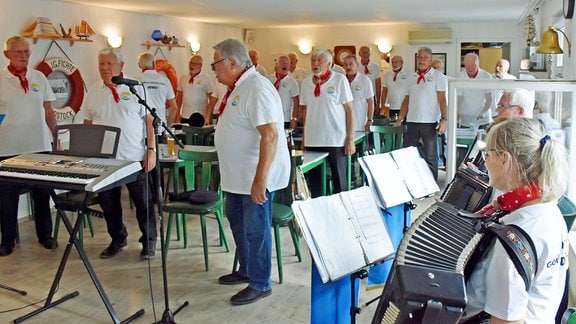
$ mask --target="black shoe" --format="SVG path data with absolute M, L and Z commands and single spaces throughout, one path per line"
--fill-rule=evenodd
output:
M 249 279 L 248 277 L 237 272 L 233 272 L 233 273 L 219 277 L 218 282 L 219 284 L 224 285 L 234 285 L 238 284 L 249 283 Z
M 107 259 L 112 257 L 118 253 L 121 249 L 127 245 L 127 241 L 125 240 L 120 243 L 119 244 L 114 242 L 111 243 L 106 249 L 101 252 L 100 257 L 104 259 Z
M 10 255 L 13 251 L 13 247 L 9 247 L 4 245 L 0 245 L 0 257 L 6 256 Z
M 235 295 L 231 297 L 230 301 L 232 305 L 244 305 L 252 303 L 259 299 L 264 298 L 271 295 L 272 290 L 263 291 L 259 290 L 249 287 L 247 287 L 239 292 Z
M 39 239 L 39 242 L 44 248 L 49 249 L 55 249 L 59 246 L 58 245 L 57 241 L 54 241 L 53 238 L 50 237 L 46 239 Z
M 153 259 L 155 256 L 155 250 L 154 248 L 150 249 L 147 247 L 143 247 L 140 253 L 140 258 L 143 260 L 149 259 Z

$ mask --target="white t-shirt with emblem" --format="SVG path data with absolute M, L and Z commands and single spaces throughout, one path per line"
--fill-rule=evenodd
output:
M 182 92 L 182 100 L 181 115 L 183 118 L 187 118 L 193 113 L 197 112 L 204 115 L 212 92 L 214 87 L 212 78 L 203 72 L 200 72 L 194 79 L 193 84 L 189 83 L 191 76 L 188 74 L 184 75 L 180 78 L 177 91 Z
M 363 74 L 359 71 L 356 75 L 354 79 L 350 84 L 351 91 L 353 96 L 354 120 L 354 131 L 364 131 L 367 120 L 368 104 L 367 100 L 374 97 L 372 83 L 368 77 L 368 76 Z
M 394 71 L 387 72 L 384 76 L 384 81 L 382 86 L 387 88 L 387 99 L 388 107 L 393 110 L 400 110 L 403 101 L 408 91 L 409 86 L 410 74 L 405 71 L 407 70 L 403 69 L 398 72 L 395 81 L 394 78 Z
M 447 92 L 447 79 L 445 75 L 435 69 L 431 69 L 424 76 L 424 80 L 418 84 L 417 82 L 419 75 L 415 72 L 413 73 L 409 81 L 409 91 L 408 89 L 409 100 L 408 111 L 406 117 L 406 122 L 425 123 L 433 123 L 438 122 L 441 116 L 438 100 L 438 92 L 440 91 Z
M 284 122 L 290 122 L 292 117 L 293 105 L 293 98 L 299 95 L 299 88 L 296 80 L 288 73 L 280 82 L 278 92 L 281 98 L 284 116 Z M 272 74 L 267 77 L 273 84 L 276 82 L 277 78 L 275 74 Z

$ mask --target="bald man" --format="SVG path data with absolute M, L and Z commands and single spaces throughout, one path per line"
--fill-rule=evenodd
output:
M 371 55 L 371 51 L 370 47 L 366 46 L 361 46 L 359 50 L 360 62 L 359 68 L 359 72 L 360 72 L 368 76 L 373 86 L 374 98 L 374 103 L 376 107 L 380 107 L 380 102 L 381 94 L 380 90 L 382 86 L 381 83 L 380 66 L 370 61 Z
M 279 93 L 282 105 L 284 116 L 284 128 L 294 129 L 297 125 L 298 119 L 299 97 L 299 87 L 297 82 L 290 73 L 290 58 L 287 56 L 281 56 L 276 60 L 275 73 L 267 76 Z
M 382 85 L 380 115 L 391 117 L 399 115 L 400 109 L 405 96 L 408 90 L 408 82 L 410 75 L 407 71 L 403 69 L 403 58 L 400 56 L 392 56 L 391 61 L 392 71 L 388 71 L 384 76 L 384 81 Z
M 305 77 L 307 73 L 306 69 L 300 67 L 296 67 L 299 60 L 299 58 L 297 54 L 293 52 L 292 52 L 288 54 L 288 56 L 290 60 L 290 73 L 294 79 L 298 82 L 298 86 L 300 87 L 302 81 Z
M 492 102 L 491 93 L 490 91 L 478 90 L 462 90 L 458 98 L 459 102 L 458 107 L 460 107 L 458 114 L 458 125 L 465 127 L 472 127 L 477 128 L 482 125 L 489 124 L 492 120 L 491 114 L 487 113 Z M 479 58 L 477 54 L 473 53 L 469 53 L 464 56 L 464 63 L 465 69 L 461 72 L 459 77 L 462 79 L 471 80 L 492 79 L 491 74 L 479 67 Z
M 187 118 L 193 113 L 197 112 L 202 114 L 204 116 L 205 124 L 209 123 L 212 118 L 206 108 L 210 100 L 214 85 L 211 77 L 202 72 L 203 58 L 199 55 L 193 55 L 189 61 L 189 73 L 182 76 L 179 81 L 178 85 L 176 101 L 177 103 L 177 112 L 175 122 L 180 122 L 182 117 Z
M 510 66 L 509 61 L 505 59 L 501 59 L 496 62 L 495 71 L 494 76 L 493 74 L 493 79 L 504 80 L 512 80 L 517 78 L 515 76 L 508 73 Z M 492 91 L 492 104 L 490 108 L 490 112 L 493 118 L 497 115 L 496 108 L 499 101 L 503 93 L 503 89 L 496 89 Z
M 258 63 L 259 61 L 259 52 L 256 50 L 251 50 L 248 52 L 251 61 L 253 65 L 256 69 L 256 71 L 260 73 L 261 75 L 266 77 L 268 74 L 266 70 L 263 66 Z

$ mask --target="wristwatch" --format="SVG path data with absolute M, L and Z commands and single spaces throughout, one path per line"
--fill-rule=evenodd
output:
M 297 123 L 298 119 L 296 117 L 292 117 L 291 120 L 292 121 L 296 121 Z
M 443 117 L 442 115 L 441 120 L 443 120 L 447 121 L 447 119 L 444 115 Z
M 154 151 L 155 153 L 156 149 L 155 147 L 154 147 L 147 147 L 147 150 Z

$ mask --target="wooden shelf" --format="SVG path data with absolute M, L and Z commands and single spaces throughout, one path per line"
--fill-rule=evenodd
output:
M 73 46 L 75 42 L 94 42 L 90 39 L 78 38 L 66 38 L 59 36 L 24 36 L 27 38 L 32 38 L 33 42 L 33 44 L 37 44 L 38 39 L 47 39 L 59 41 L 68 41 L 70 44 L 70 46 Z
M 156 43 L 148 41 L 145 43 L 140 44 L 147 47 L 147 49 L 151 49 L 149 48 L 153 46 L 160 47 L 168 47 L 169 51 L 170 50 L 174 47 L 175 48 L 183 48 L 187 46 L 182 45 L 164 44 L 160 42 Z

